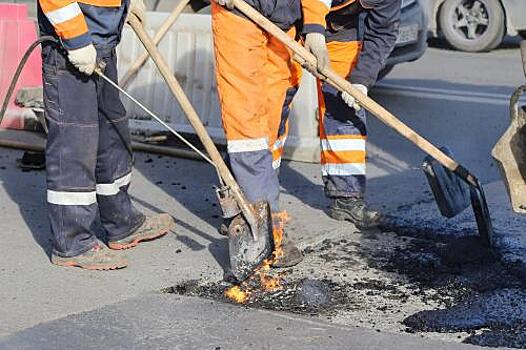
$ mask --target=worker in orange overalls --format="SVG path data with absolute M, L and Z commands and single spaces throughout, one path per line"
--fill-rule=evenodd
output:
M 132 248 L 142 241 L 157 238 L 167 233 L 174 225 L 172 217 L 165 213 L 147 217 L 135 208 L 128 193 L 131 179 L 132 163 L 131 144 L 126 113 L 117 90 L 93 73 L 97 65 L 105 67 L 104 73 L 112 80 L 117 81 L 117 61 L 115 49 L 120 40 L 123 25 L 129 11 L 143 21 L 145 13 L 143 0 L 38 0 L 38 20 L 41 34 L 54 36 L 61 44 L 47 42 L 42 46 L 44 100 L 46 119 L 49 132 L 46 149 L 47 191 L 48 210 L 53 238 L 52 263 L 62 266 L 74 266 L 87 269 L 104 270 L 121 268 L 127 265 L 126 259 L 108 248 L 116 250 Z M 96 233 L 105 230 L 108 246 L 97 239 Z
M 276 245 L 281 246 L 283 254 L 273 263 L 275 267 L 293 266 L 302 260 L 302 254 L 288 238 L 283 228 L 285 218 L 279 204 L 279 195 L 280 189 L 278 171 L 288 127 L 289 106 L 298 88 L 301 70 L 292 60 L 291 53 L 284 45 L 232 8 L 232 2 L 228 0 L 217 0 L 219 4 L 212 2 L 212 25 L 214 37 L 218 91 L 220 100 L 223 124 L 227 138 L 228 155 L 232 171 L 249 201 L 253 203 L 264 201 L 269 203 L 272 213 Z M 287 1 L 264 0 L 247 2 L 292 37 L 296 37 L 299 33 L 297 27 L 305 23 L 306 44 L 315 47 L 310 51 L 317 52 L 320 62 L 328 62 L 323 34 L 317 33 L 310 34 L 309 28 L 325 27 L 324 15 L 319 15 L 320 11 L 324 13 L 329 11 L 331 1 L 321 0 L 295 0 Z M 302 11 L 306 15 L 302 24 Z
M 319 84 L 321 157 L 322 172 L 326 195 L 332 200 L 330 215 L 333 219 L 350 221 L 360 228 L 367 229 L 379 225 L 382 217 L 379 212 L 369 209 L 364 199 L 366 184 L 366 144 L 367 132 L 365 111 L 357 106 L 352 96 L 340 93 L 328 83 Z M 375 83 L 378 75 L 395 45 L 400 18 L 401 0 L 333 0 L 331 9 L 326 15 L 326 28 L 318 27 L 318 31 L 325 34 L 331 69 L 348 80 L 365 95 Z

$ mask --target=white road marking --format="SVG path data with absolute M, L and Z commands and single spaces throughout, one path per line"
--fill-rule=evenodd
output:
M 386 83 L 381 83 L 376 85 L 373 91 L 380 94 L 422 98 L 440 100 L 466 102 L 482 104 L 486 104 L 504 106 L 508 106 L 511 94 L 494 93 L 471 91 L 467 90 L 420 87 Z

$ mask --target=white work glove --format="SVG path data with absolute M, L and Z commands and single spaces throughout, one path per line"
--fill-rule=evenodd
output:
M 353 108 L 357 111 L 361 109 L 361 108 L 353 96 L 352 96 L 346 92 L 342 92 L 341 96 L 343 100 L 349 107 Z M 357 89 L 365 95 L 367 96 L 368 92 L 368 91 L 367 87 L 361 84 L 353 84 L 352 86 Z
M 68 58 L 75 68 L 76 68 L 82 73 L 88 75 L 92 75 L 96 67 L 97 55 L 96 49 L 93 44 L 89 44 L 89 45 L 78 49 L 68 50 Z
M 317 68 L 320 73 L 324 69 L 329 67 L 329 56 L 328 52 L 325 38 L 324 34 L 313 32 L 315 33 L 310 33 L 306 35 L 304 47 L 316 57 L 317 61 Z
M 135 15 L 139 20 L 143 26 L 145 26 L 146 20 L 146 6 L 143 0 L 130 0 L 130 3 L 127 17 L 126 22 L 128 22 L 131 15 Z
M 220 5 L 225 7 L 230 10 L 233 10 L 235 6 L 234 5 L 234 1 L 232 0 L 216 0 L 216 2 Z

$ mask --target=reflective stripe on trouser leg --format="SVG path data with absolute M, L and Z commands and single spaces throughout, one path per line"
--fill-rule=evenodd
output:
M 65 56 L 51 45 L 45 45 L 42 50 L 43 62 L 43 81 L 46 116 L 49 131 L 46 148 L 47 187 L 48 214 L 53 238 L 53 254 L 64 256 L 74 256 L 91 249 L 96 242 L 94 230 L 98 212 L 95 188 L 95 173 L 98 133 L 96 82 L 77 73 L 66 62 Z
M 364 110 L 357 111 L 346 105 L 338 91 L 328 84 L 322 84 L 320 96 L 321 106 L 320 111 L 321 115 L 320 130 L 322 172 L 326 195 L 330 197 L 363 197 L 366 185 L 366 151 L 365 147 L 367 134 L 366 125 L 366 115 Z M 332 68 L 342 76 L 348 76 L 357 62 L 361 45 L 357 42 L 329 42 L 328 47 Z
M 238 148 L 234 153 L 230 144 L 247 140 L 235 140 L 233 141 L 228 141 L 229 155 L 230 166 L 236 179 L 247 198 L 250 203 L 255 203 L 261 201 L 268 201 L 272 211 L 279 211 L 279 194 L 280 188 L 277 174 L 272 167 L 272 155 L 268 148 L 266 141 L 262 148 L 258 150 L 253 149 L 243 151 Z
M 96 188 L 98 200 L 101 222 L 107 233 L 108 240 L 118 240 L 124 238 L 135 231 L 145 221 L 145 216 L 136 209 L 131 201 L 128 191 L 131 179 L 132 162 L 131 141 L 126 113 L 117 90 L 102 80 L 98 80 L 99 132 L 97 163 L 95 174 L 97 183 Z M 112 80 L 117 81 L 117 63 L 115 53 L 111 53 L 106 59 L 105 74 Z

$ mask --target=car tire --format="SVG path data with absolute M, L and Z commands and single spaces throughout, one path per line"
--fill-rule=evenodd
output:
M 489 51 L 495 48 L 501 43 L 505 33 L 505 17 L 503 9 L 498 0 L 446 0 L 441 8 L 439 15 L 439 27 L 441 32 L 450 45 L 459 50 L 463 51 L 474 52 Z
M 393 70 L 394 66 L 395 65 L 387 65 L 379 72 L 377 80 L 379 80 L 378 81 L 383 79 Z

